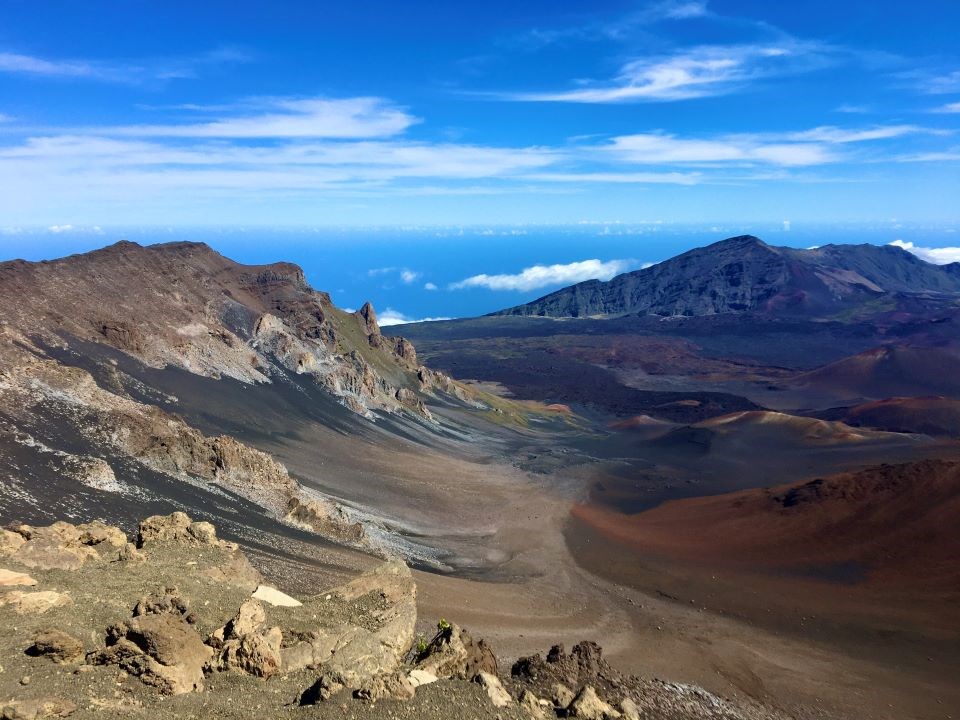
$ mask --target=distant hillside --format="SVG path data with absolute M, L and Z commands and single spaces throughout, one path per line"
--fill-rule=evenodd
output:
M 592 280 L 564 288 L 532 302 L 492 314 L 499 315 L 574 317 L 632 314 L 671 316 L 692 316 L 748 312 L 799 317 L 831 316 L 864 308 L 877 312 L 896 310 L 901 298 L 928 297 L 935 300 L 960 295 L 960 262 L 937 267 L 896 246 L 832 245 L 806 250 L 770 246 L 754 236 L 733 237 L 702 248 L 695 249 L 645 269 L 622 274 L 606 282 Z

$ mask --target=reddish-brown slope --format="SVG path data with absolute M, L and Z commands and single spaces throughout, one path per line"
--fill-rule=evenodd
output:
M 883 346 L 843 359 L 797 377 L 796 384 L 814 391 L 829 392 L 839 396 L 883 399 L 898 396 L 939 395 L 960 398 L 960 352 L 953 346 L 923 347 Z
M 922 433 L 933 436 L 960 437 L 960 400 L 938 396 L 928 397 L 896 397 L 828 411 L 820 416 L 841 420 L 849 425 L 896 432 Z
M 635 515 L 624 515 L 590 505 L 577 506 L 573 514 L 610 538 L 646 554 L 719 567 L 811 571 L 841 564 L 858 564 L 870 583 L 903 585 L 960 592 L 960 479 L 960 461 L 927 460 L 899 465 L 885 465 L 787 486 L 674 501 Z

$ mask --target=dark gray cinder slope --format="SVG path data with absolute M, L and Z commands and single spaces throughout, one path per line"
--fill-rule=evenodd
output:
M 669 316 L 693 316 L 748 312 L 803 317 L 828 316 L 862 307 L 868 303 L 893 310 L 904 297 L 939 299 L 960 294 L 960 262 L 937 267 L 896 246 L 854 245 L 830 245 L 807 250 L 770 246 L 754 236 L 733 237 L 702 248 L 698 248 L 645 269 L 622 274 L 606 282 L 592 280 L 564 288 L 532 302 L 492 314 L 498 315 L 562 317 L 633 314 Z

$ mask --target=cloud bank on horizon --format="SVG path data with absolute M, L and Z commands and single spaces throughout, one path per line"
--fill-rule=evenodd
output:
M 950 28 L 960 24 L 960 8 L 923 0 L 904 8 L 813 0 L 801 10 L 774 3 L 664 0 L 625 4 L 603 0 L 575 12 L 541 0 L 522 6 L 497 0 L 480 7 L 417 2 L 327 11 L 289 1 L 277 12 L 231 11 L 231 24 L 220 23 L 226 0 L 175 9 L 156 1 L 138 4 L 136 12 L 97 0 L 90 7 L 65 7 L 55 22 L 29 4 L 9 4 L 0 9 L 0 22 L 7 30 L 0 47 L 0 211 L 10 225 L 84 226 L 116 224 L 346 224 L 574 222 L 608 216 L 630 221 L 654 215 L 680 221 L 790 217 L 828 221 L 902 217 L 955 221 L 960 194 L 960 62 Z M 165 29 L 174 19 L 195 29 L 188 39 Z M 844 46 L 832 40 L 837 22 L 848 28 Z
M 630 260 L 619 260 L 601 261 L 596 258 L 564 264 L 534 265 L 514 274 L 478 274 L 450 284 L 450 290 L 461 290 L 471 288 L 484 288 L 497 291 L 528 291 L 553 286 L 563 286 L 590 280 L 608 280 L 614 276 L 635 268 L 637 262 Z

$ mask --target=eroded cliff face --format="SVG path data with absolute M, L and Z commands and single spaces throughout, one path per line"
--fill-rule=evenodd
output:
M 99 251 L 44 263 L 9 262 L 0 264 L 0 311 L 7 327 L 40 344 L 69 345 L 72 338 L 109 345 L 153 367 L 174 366 L 205 377 L 230 378 L 246 383 L 270 383 L 284 370 L 311 376 L 352 411 L 371 417 L 375 411 L 429 415 L 421 405 L 398 398 L 399 390 L 418 391 L 416 351 L 406 339 L 383 337 L 370 304 L 354 315 L 336 309 L 327 294 L 310 288 L 300 268 L 287 262 L 255 267 L 237 264 L 199 243 L 176 243 L 146 247 L 123 241 Z
M 42 506 L 44 494 L 30 484 L 42 463 L 44 473 L 70 478 L 85 488 L 135 503 L 145 502 L 143 482 L 136 487 L 128 481 L 137 468 L 209 489 L 218 489 L 256 503 L 279 521 L 356 546 L 371 547 L 365 530 L 340 505 L 314 490 L 306 491 L 281 463 L 228 430 L 202 431 L 202 413 L 194 413 L 189 421 L 177 413 L 181 400 L 150 385 L 149 368 L 168 373 L 170 369 L 224 382 L 224 393 L 251 386 L 296 394 L 312 384 L 356 415 L 376 421 L 377 415 L 396 414 L 431 428 L 434 420 L 424 401 L 441 392 L 467 398 L 467 391 L 450 379 L 418 366 L 415 348 L 406 339 L 383 336 L 369 303 L 354 314 L 336 309 L 327 294 L 310 289 L 300 268 L 287 262 L 263 266 L 241 266 L 200 244 L 180 243 L 147 247 L 121 242 L 99 251 L 45 263 L 8 262 L 0 264 L 0 443 L 9 456 L 0 465 L 0 491 L 19 494 L 27 505 Z M 124 355 L 134 360 L 147 383 L 124 372 Z M 215 395 L 221 384 L 207 380 L 206 391 Z M 283 432 L 295 432 L 297 419 L 292 417 Z M 256 404 L 246 428 L 256 428 Z M 77 500 L 79 509 L 96 501 L 86 497 Z M 233 427 L 218 414 L 217 428 Z
M 102 388 L 87 371 L 45 358 L 37 347 L 30 354 L 30 341 L 9 331 L 3 337 L 8 343 L 3 359 L 17 361 L 0 369 L 0 432 L 20 445 L 36 447 L 42 444 L 28 430 L 43 424 L 57 423 L 63 436 L 81 436 L 92 451 L 115 457 L 124 457 L 180 481 L 215 485 L 256 503 L 277 518 L 292 522 L 287 509 L 291 503 L 309 502 L 314 522 L 307 527 L 321 534 L 364 547 L 368 544 L 362 528 L 352 521 L 332 502 L 307 494 L 285 467 L 269 455 L 226 435 L 208 436 L 191 426 L 180 417 L 157 406 L 146 404 Z M 44 445 L 43 450 L 54 458 L 63 472 L 84 485 L 101 491 L 124 494 L 128 489 L 109 462 L 96 455 L 72 452 L 66 439 L 61 447 Z

